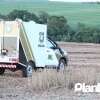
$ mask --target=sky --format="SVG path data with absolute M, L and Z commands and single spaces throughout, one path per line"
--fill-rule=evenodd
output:
M 50 0 L 48 1 L 53 1 L 66 2 L 95 2 L 100 1 L 100 0 Z

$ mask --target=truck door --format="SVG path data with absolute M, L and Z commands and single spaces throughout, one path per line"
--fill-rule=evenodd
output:
M 47 38 L 46 41 L 47 39 L 46 44 L 46 48 L 47 46 L 46 51 L 46 56 L 47 62 L 47 66 L 50 65 L 57 67 L 58 65 L 58 59 L 56 55 L 56 54 L 52 48 L 54 48 L 54 46 L 50 41 L 49 42 Z

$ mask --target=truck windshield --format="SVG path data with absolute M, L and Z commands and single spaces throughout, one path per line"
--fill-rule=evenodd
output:
M 48 48 L 52 48 L 56 47 L 56 44 L 52 41 L 48 39 L 47 42 L 47 46 Z

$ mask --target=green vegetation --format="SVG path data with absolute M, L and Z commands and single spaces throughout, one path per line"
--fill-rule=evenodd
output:
M 27 2 L 29 1 L 25 2 L 24 1 L 22 2 L 23 1 L 17 2 L 13 2 L 15 1 L 11 2 L 0 2 L 0 12 L 1 14 L 5 14 L 5 15 L 14 10 L 14 9 L 21 10 L 26 10 L 33 13 L 37 13 L 41 11 L 47 11 L 48 7 L 48 3 L 46 2 Z
M 44 2 L 49 0 L 0 0 L 2 2 Z
M 90 26 L 99 26 L 100 24 L 99 20 L 100 16 L 100 5 L 98 4 L 92 4 L 86 3 L 88 4 L 80 3 L 53 3 L 55 4 L 50 3 L 49 7 L 50 7 L 48 11 L 50 14 L 63 16 L 67 18 L 68 22 L 71 26 L 75 26 L 76 24 L 80 22 L 88 25 L 88 26 L 92 25 Z
M 0 18 L 2 19 L 9 20 L 13 20 L 17 18 L 19 18 L 25 21 L 33 20 L 38 23 L 47 24 L 48 26 L 48 35 L 53 39 L 59 41 L 83 42 L 87 42 L 100 43 L 100 27 L 99 29 L 100 22 L 99 17 L 100 19 L 100 6 L 98 2 L 98 4 L 94 4 L 86 3 L 87 4 L 81 3 L 63 3 L 39 2 L 38 3 L 34 2 L 28 2 L 28 0 L 26 4 L 26 2 L 13 2 L 13 4 L 10 2 L 0 2 Z M 14 9 L 18 9 L 19 10 L 14 10 Z
M 49 16 L 48 21 L 48 35 L 55 40 L 60 41 L 75 42 L 83 42 L 96 43 L 100 43 L 100 29 L 99 27 L 95 28 L 97 27 L 90 27 L 84 24 L 80 23 L 77 24 L 76 29 L 74 29 L 71 27 L 70 26 L 67 21 L 66 18 L 65 18 L 62 16 Z
M 0 13 L 3 14 L 7 14 L 13 10 L 15 9 L 22 10 L 26 10 L 30 12 L 38 14 L 41 10 L 42 11 L 46 12 L 51 15 L 64 16 L 66 19 L 67 17 L 68 22 L 71 26 L 75 27 L 78 22 L 80 22 L 86 24 L 90 26 L 90 25 L 93 26 L 99 26 L 100 24 L 100 19 L 99 21 L 100 15 L 100 5 L 98 4 L 90 4 L 86 3 L 88 4 L 76 3 L 60 3 L 52 2 L 54 3 L 50 2 L 49 3 L 47 2 L 37 2 L 39 3 L 31 2 L 26 2 L 28 3 L 22 2 L 16 2 L 18 3 L 14 2 L 13 3 L 9 2 L 0 2 Z

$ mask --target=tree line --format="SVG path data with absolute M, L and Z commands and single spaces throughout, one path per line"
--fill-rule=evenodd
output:
M 96 43 L 100 43 L 100 28 L 94 27 L 90 27 L 86 25 L 81 23 L 77 23 L 76 29 L 74 29 L 68 24 L 68 20 L 63 16 L 59 16 L 49 15 L 49 14 L 45 12 L 41 12 L 37 14 L 32 13 L 27 11 L 28 10 L 13 10 L 13 11 L 6 15 L 4 15 L 0 14 L 0 19 L 7 20 L 16 20 L 14 19 L 19 18 L 23 20 L 24 21 L 28 21 L 32 20 L 38 23 L 43 24 L 47 24 L 48 30 L 47 29 L 48 35 L 48 36 L 52 38 L 53 40 L 58 41 L 74 42 L 81 42 Z

